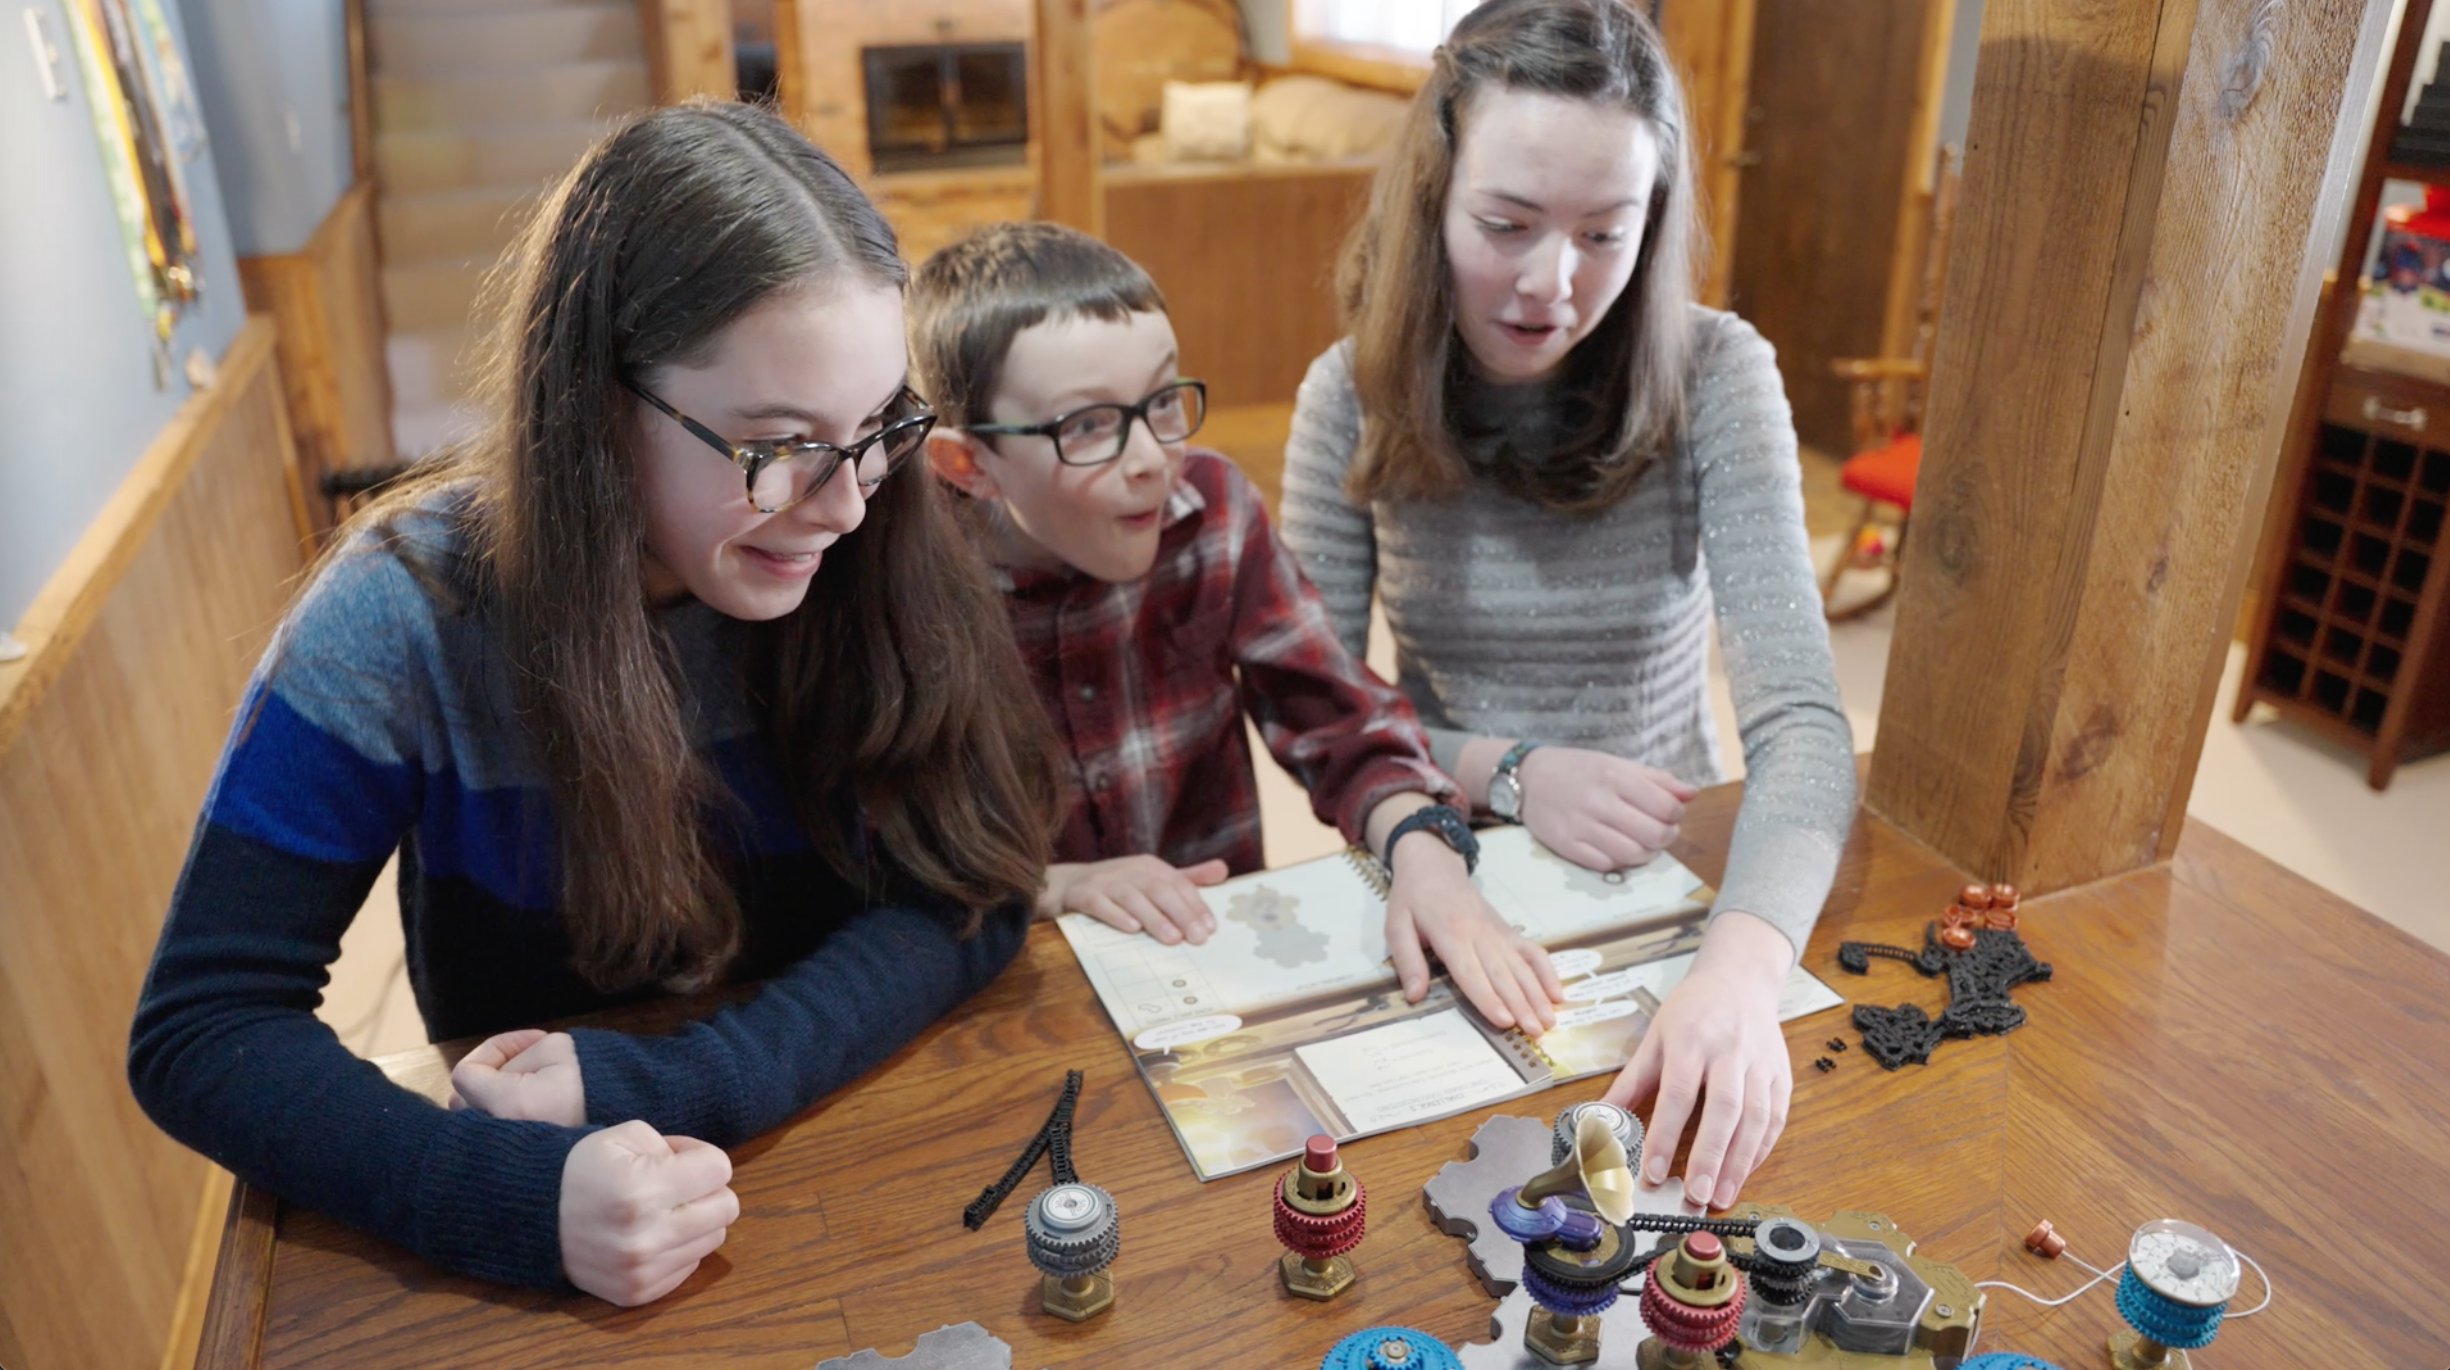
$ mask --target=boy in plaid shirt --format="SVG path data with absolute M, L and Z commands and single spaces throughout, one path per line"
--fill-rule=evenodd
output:
M 1039 907 L 1046 917 L 1074 910 L 1166 942 L 1203 940 L 1215 923 L 1196 887 L 1263 866 L 1255 778 L 1242 721 L 1246 711 L 1274 756 L 1308 788 L 1317 815 L 1389 862 L 1393 878 L 1384 932 L 1408 999 L 1426 992 L 1429 954 L 1441 960 L 1466 999 L 1496 1024 L 1546 1030 L 1561 988 L 1546 953 L 1511 929 L 1471 886 L 1455 784 L 1431 761 L 1427 738 L 1406 699 L 1346 652 L 1251 486 L 1229 459 L 1185 444 L 1204 416 L 1204 388 L 1179 376 L 1175 338 L 1155 284 L 1122 253 L 1075 231 L 1042 222 L 994 224 L 935 254 L 916 273 L 908 297 L 915 380 L 941 416 L 927 448 L 935 472 L 975 499 L 980 544 L 1002 579 L 1017 641 L 1077 768 L 1079 800 L 1068 817 Z

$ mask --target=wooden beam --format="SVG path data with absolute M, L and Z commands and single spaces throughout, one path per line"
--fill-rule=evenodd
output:
M 737 99 L 738 85 L 729 1 L 725 0 L 638 0 L 641 31 L 650 71 L 650 81 L 658 104 L 675 104 L 700 95 L 722 100 Z
M 2165 860 L 2175 848 L 2240 586 L 2234 548 L 2265 500 L 2318 288 L 2322 243 L 2343 204 L 2391 0 L 1993 0 L 1985 9 L 1964 189 L 1932 379 L 1933 397 L 1867 804 L 1969 871 L 2048 891 Z
M 1102 237 L 1103 211 L 1094 121 L 1093 22 L 1088 0 L 1034 0 L 1035 29 L 1031 53 L 1034 123 L 1039 154 L 1039 216 Z

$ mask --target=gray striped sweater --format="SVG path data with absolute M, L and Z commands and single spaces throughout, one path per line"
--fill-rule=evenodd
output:
M 1345 341 L 1318 357 L 1300 389 L 1285 464 L 1282 534 L 1320 591 L 1347 649 L 1362 654 L 1375 589 L 1397 645 L 1400 685 L 1428 724 L 1438 762 L 1450 770 L 1471 736 L 1527 737 L 1615 752 L 1704 785 L 1724 778 L 1706 686 L 1710 622 L 1714 608 L 1745 756 L 1747 782 L 1715 911 L 1736 907 L 1769 920 L 1801 947 L 1827 894 L 1855 804 L 1854 758 L 1805 537 L 1796 439 L 1772 348 L 1742 319 L 1697 306 L 1687 432 L 1676 450 L 1612 508 L 1586 515 L 1553 513 L 1479 475 L 1463 498 L 1357 507 L 1341 489 L 1362 425 Z

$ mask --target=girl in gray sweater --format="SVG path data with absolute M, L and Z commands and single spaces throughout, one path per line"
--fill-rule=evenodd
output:
M 1299 394 L 1284 483 L 1283 534 L 1322 593 L 1348 649 L 1362 651 L 1374 590 L 1394 631 L 1401 684 L 1429 727 L 1437 758 L 1481 809 L 1521 822 L 1557 853 L 1597 870 L 1639 864 L 1669 844 L 1694 787 L 1723 779 L 1707 692 L 1708 631 L 1714 610 L 1745 751 L 1746 789 L 1702 951 L 1605 1097 L 1623 1104 L 1655 1094 L 1644 1179 L 1662 1181 L 1688 1120 L 1701 1117 L 1684 1173 L 1689 1198 L 1724 1207 L 1770 1151 L 1786 1119 L 1792 1069 L 1776 1012 L 1781 988 L 1827 894 L 1855 801 L 1852 750 L 1804 535 L 1795 435 L 1771 348 L 1742 320 L 1691 302 L 1692 157 L 1679 88 L 1654 28 L 1625 0 L 1492 0 L 1468 14 L 1439 53 L 1346 255 L 1340 285 L 1352 335 L 1315 361 Z

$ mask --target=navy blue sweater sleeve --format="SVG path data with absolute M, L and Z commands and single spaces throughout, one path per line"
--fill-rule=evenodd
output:
M 597 1029 L 574 1029 L 589 1121 L 603 1125 L 641 1118 L 658 1130 L 730 1147 L 773 1128 L 818 1098 L 856 1078 L 992 979 L 1018 953 L 1026 933 L 1028 910 L 1019 905 L 990 912 L 977 935 L 961 939 L 951 914 L 933 910 L 888 905 L 861 912 L 751 998 L 665 1036 L 644 1037 Z
M 444 1267 L 495 1280 L 565 1289 L 557 1234 L 560 1173 L 569 1150 L 587 1131 L 445 1111 L 349 1053 L 314 1013 L 344 932 L 389 855 L 416 821 L 427 777 L 420 756 L 434 747 L 425 681 L 434 637 L 420 592 L 388 555 L 338 555 L 291 613 L 240 709 L 164 924 L 130 1032 L 128 1074 L 136 1099 L 162 1129 L 253 1184 L 399 1243 Z

